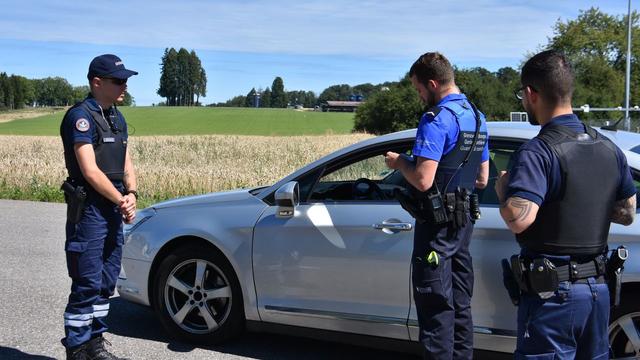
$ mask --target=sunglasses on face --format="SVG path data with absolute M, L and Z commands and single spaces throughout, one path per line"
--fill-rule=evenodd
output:
M 121 79 L 104 77 L 103 76 L 102 80 L 106 80 L 116 85 L 120 85 L 119 86 L 123 85 L 127 83 L 127 79 Z

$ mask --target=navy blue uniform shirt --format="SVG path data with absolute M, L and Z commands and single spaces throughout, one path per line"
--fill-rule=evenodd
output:
M 70 153 L 74 153 L 74 144 L 98 144 L 98 134 L 94 120 L 91 114 L 81 106 L 76 106 L 67 113 L 62 123 L 63 141 L 63 145 L 66 152 Z M 121 113 L 117 112 L 118 116 L 112 117 L 114 121 L 115 126 L 122 131 L 122 135 L 126 141 L 128 137 L 128 130 L 127 125 Z M 82 101 L 91 109 L 100 113 L 101 109 L 94 97 L 90 95 Z M 74 171 L 80 172 L 77 162 L 74 157 L 73 164 L 66 164 Z M 115 108 L 112 107 L 108 109 L 103 109 L 105 117 L 108 116 L 109 111 L 115 111 Z M 120 181 L 112 181 L 114 184 L 123 183 Z
M 553 154 L 550 148 L 539 139 L 535 138 L 520 147 L 511 160 L 509 167 L 509 180 L 506 198 L 513 197 L 518 197 L 529 200 L 540 206 L 543 202 L 557 199 L 560 191 L 561 171 L 559 160 Z M 616 145 L 619 173 L 610 176 L 618 176 L 619 180 L 617 191 L 616 200 L 624 200 L 637 193 L 626 158 L 620 149 Z M 550 124 L 562 125 L 578 133 L 585 133 L 585 127 L 575 114 L 568 114 L 553 118 L 546 126 Z
M 471 124 L 458 124 L 453 113 L 443 108 L 434 118 L 433 113 L 427 112 L 423 114 L 417 129 L 415 144 L 412 153 L 414 156 L 418 156 L 439 162 L 443 156 L 452 151 L 457 143 L 460 127 L 465 125 L 470 126 L 469 131 L 474 131 L 476 125 L 475 121 Z M 467 103 L 467 97 L 463 94 L 449 94 L 438 103 L 438 106 L 450 101 L 459 101 Z M 488 137 L 482 155 L 481 162 L 489 160 L 488 143 Z M 486 132 L 486 123 L 483 122 L 480 130 Z M 480 116 L 484 119 L 484 114 Z
M 91 114 L 82 107 L 78 106 L 70 110 L 64 120 L 63 126 L 64 138 L 69 143 L 64 143 L 65 148 L 69 148 L 73 153 L 73 146 L 77 143 L 88 143 L 97 144 L 98 140 L 98 135 L 95 127 L 97 126 L 94 122 Z M 82 101 L 91 109 L 100 113 L 101 109 L 95 98 L 90 95 Z M 115 118 L 115 124 L 118 129 L 122 130 L 126 140 L 128 132 L 126 123 L 122 116 L 120 115 Z M 106 117 L 108 110 L 115 110 L 114 109 L 103 109 Z

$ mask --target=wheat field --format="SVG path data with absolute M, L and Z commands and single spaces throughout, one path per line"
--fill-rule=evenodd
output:
M 304 165 L 342 147 L 372 137 L 366 134 L 270 137 L 264 136 L 235 136 L 213 135 L 187 136 L 149 136 L 131 137 L 129 141 L 130 151 L 137 174 L 142 205 L 148 205 L 154 202 L 179 196 L 271 184 Z M 61 141 L 59 137 L 27 136 L 0 136 L 0 197 L 5 198 L 47 201 L 62 201 L 62 194 L 59 188 L 62 181 L 66 178 Z

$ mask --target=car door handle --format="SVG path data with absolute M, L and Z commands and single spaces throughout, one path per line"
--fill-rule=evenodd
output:
M 385 222 L 381 223 L 376 223 L 371 226 L 375 229 L 381 230 L 385 229 L 399 231 L 411 231 L 413 227 L 411 223 L 390 223 Z

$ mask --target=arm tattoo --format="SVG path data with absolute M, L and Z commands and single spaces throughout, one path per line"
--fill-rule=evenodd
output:
M 616 202 L 610 216 L 610 221 L 627 226 L 633 223 L 635 215 L 636 205 L 636 194 L 627 199 L 621 200 Z
M 500 206 L 504 208 L 509 207 L 514 208 L 514 214 L 513 218 L 507 220 L 507 222 L 512 223 L 518 221 L 524 220 L 528 216 L 531 211 L 532 206 L 532 202 L 528 200 L 517 197 L 509 198 L 509 199 Z

